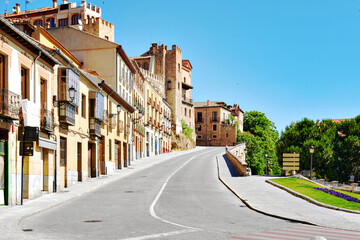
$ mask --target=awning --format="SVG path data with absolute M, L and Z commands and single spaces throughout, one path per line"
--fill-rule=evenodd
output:
M 38 143 L 39 147 L 48 148 L 46 149 L 56 150 L 57 148 L 57 142 L 52 140 L 40 137 L 39 136 L 39 140 Z

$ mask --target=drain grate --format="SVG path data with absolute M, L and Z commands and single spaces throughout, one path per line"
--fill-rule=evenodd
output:
M 27 232 L 32 232 L 34 230 L 32 229 L 22 229 L 22 231 Z
M 124 193 L 134 193 L 134 191 L 124 191 Z
M 83 222 L 87 223 L 98 223 L 103 221 L 100 220 L 87 220 Z

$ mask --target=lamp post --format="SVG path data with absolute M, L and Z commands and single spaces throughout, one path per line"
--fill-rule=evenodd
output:
M 268 175 L 268 162 L 267 157 L 268 159 L 268 154 L 265 154 L 266 162 L 266 175 Z
M 312 144 L 309 148 L 310 156 L 311 156 L 310 167 L 310 181 L 312 178 L 312 167 L 313 159 L 314 147 Z

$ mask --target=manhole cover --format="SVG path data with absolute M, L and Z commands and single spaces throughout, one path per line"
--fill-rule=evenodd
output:
M 100 220 L 87 220 L 83 222 L 87 223 L 98 223 L 103 221 Z
M 70 191 L 64 190 L 60 191 L 57 193 L 68 193 Z
M 124 193 L 134 193 L 134 191 L 124 191 Z
M 27 232 L 32 232 L 34 230 L 32 229 L 22 229 L 22 231 Z

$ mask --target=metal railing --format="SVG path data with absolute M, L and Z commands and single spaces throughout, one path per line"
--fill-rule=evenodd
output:
M 19 119 L 20 115 L 20 95 L 16 94 L 12 92 L 7 89 L 1 89 L 0 92 L 1 96 L 0 97 L 0 114 L 6 117 L 8 117 L 14 119 Z

